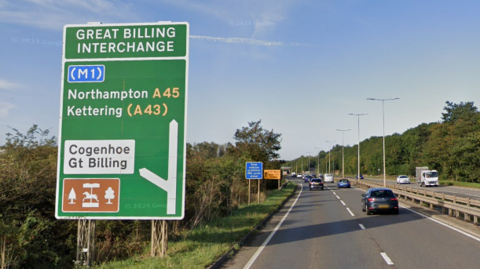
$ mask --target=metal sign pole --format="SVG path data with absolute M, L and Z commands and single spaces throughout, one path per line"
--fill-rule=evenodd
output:
M 94 260 L 95 233 L 96 224 L 95 220 L 78 219 L 77 240 L 77 246 L 76 261 L 74 262 L 76 266 L 85 266 L 90 267 Z
M 251 201 L 251 181 L 249 178 L 248 183 L 249 181 L 248 190 L 248 205 L 250 205 Z
M 258 188 L 257 201 L 258 205 L 260 202 L 260 180 L 258 180 Z

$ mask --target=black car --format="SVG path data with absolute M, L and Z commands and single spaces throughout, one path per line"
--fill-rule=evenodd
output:
M 309 186 L 309 190 L 316 189 L 324 190 L 324 182 L 319 178 L 312 178 L 310 181 Z
M 388 188 L 369 188 L 366 192 L 362 194 L 362 211 L 367 213 L 367 215 L 378 212 L 390 212 L 394 214 L 399 214 L 399 209 L 398 200 L 392 190 Z

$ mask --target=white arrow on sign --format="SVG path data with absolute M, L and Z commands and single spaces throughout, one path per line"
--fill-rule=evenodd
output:
M 178 123 L 174 120 L 172 120 L 169 127 L 169 148 L 168 171 L 168 181 L 155 174 L 146 168 L 143 168 L 139 170 L 141 176 L 148 180 L 159 187 L 167 192 L 167 214 L 170 215 L 175 214 L 176 210 L 176 197 L 177 175 L 177 162 L 178 140 Z

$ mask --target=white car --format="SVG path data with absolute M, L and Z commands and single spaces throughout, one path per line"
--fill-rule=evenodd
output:
M 294 177 L 296 177 L 296 172 L 292 172 L 291 176 Z
M 297 178 L 302 178 L 302 174 L 297 174 Z
M 327 183 L 334 183 L 334 175 L 332 174 L 324 174 L 324 182 Z
M 404 175 L 399 175 L 396 180 L 397 180 L 397 184 L 410 184 L 410 180 L 408 176 Z

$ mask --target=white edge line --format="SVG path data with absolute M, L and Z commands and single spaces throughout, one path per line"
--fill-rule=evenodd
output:
M 366 229 L 363 224 L 359 224 L 360 228 L 363 230 L 365 230 Z
M 303 184 L 298 184 L 302 187 L 296 199 L 287 212 L 281 220 L 267 238 L 257 250 L 250 260 L 249 261 L 243 268 L 245 269 L 249 269 L 258 257 L 265 247 L 269 242 L 276 232 L 280 227 L 291 211 L 297 202 L 303 191 Z
M 414 213 L 430 220 L 444 226 L 460 233 L 475 240 L 480 242 L 480 238 L 469 233 L 460 229 L 435 219 L 421 213 L 415 211 L 411 209 L 407 208 L 403 206 L 399 206 L 402 208 L 410 211 Z
M 351 215 L 351 216 L 355 216 L 349 208 L 348 207 L 346 208 L 347 210 Z
M 388 265 L 394 265 L 394 263 L 392 261 L 385 252 L 380 253 L 381 255 Z

